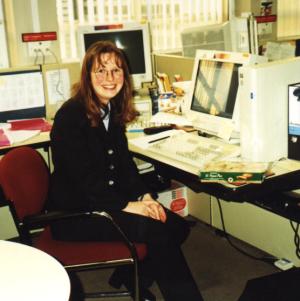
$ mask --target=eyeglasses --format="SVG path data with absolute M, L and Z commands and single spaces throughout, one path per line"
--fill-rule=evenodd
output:
M 96 78 L 100 80 L 107 79 L 109 76 L 114 79 L 120 79 L 123 75 L 123 69 L 119 68 L 115 68 L 111 70 L 106 70 L 108 69 L 101 68 L 100 70 L 94 71 Z

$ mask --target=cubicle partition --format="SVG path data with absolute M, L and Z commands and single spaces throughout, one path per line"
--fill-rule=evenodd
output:
M 171 83 L 174 81 L 174 75 L 180 75 L 183 80 L 187 81 L 191 80 L 193 70 L 194 60 L 193 58 L 184 57 L 179 55 L 168 54 L 154 53 L 153 56 L 154 74 L 156 74 L 156 72 L 164 73 L 168 75 Z
M 48 64 L 42 65 L 42 70 L 44 85 L 44 90 L 46 102 L 46 113 L 47 119 L 53 119 L 56 112 L 63 102 L 67 100 L 70 96 L 71 90 L 72 85 L 79 80 L 80 72 L 80 62 L 73 62 L 71 63 L 62 63 Z

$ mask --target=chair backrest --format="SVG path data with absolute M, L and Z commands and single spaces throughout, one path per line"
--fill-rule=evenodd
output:
M 49 170 L 45 161 L 41 155 L 35 149 L 25 146 L 11 149 L 7 154 L 6 153 L 0 161 L 0 184 L 3 190 L 6 199 L 12 202 L 14 206 L 19 220 L 22 221 L 23 218 L 28 215 L 40 213 L 44 207 L 47 196 L 49 184 Z

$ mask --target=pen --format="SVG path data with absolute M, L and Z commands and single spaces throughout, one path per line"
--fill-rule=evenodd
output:
M 164 136 L 166 137 L 162 137 L 154 140 L 148 141 L 149 144 L 152 143 L 166 139 L 170 137 L 171 136 Z

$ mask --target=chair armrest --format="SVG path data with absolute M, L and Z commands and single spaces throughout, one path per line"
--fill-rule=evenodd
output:
M 23 225 L 31 229 L 43 227 L 48 225 L 55 221 L 72 218 L 87 216 L 93 214 L 90 212 L 85 212 L 81 211 L 77 212 L 51 211 L 52 212 L 47 212 L 39 214 L 28 216 L 26 216 L 23 220 Z
M 115 229 L 117 230 L 121 237 L 121 238 L 128 248 L 131 254 L 132 258 L 136 261 L 138 260 L 138 257 L 135 245 L 129 239 L 118 224 L 114 221 L 113 217 L 108 213 L 104 211 L 93 211 L 92 214 L 93 215 L 104 217 L 110 220 Z
M 86 211 L 74 212 L 53 211 L 42 214 L 28 216 L 23 219 L 23 223 L 21 226 L 31 230 L 41 228 L 51 224 L 52 222 L 65 219 L 81 217 L 86 216 L 96 216 L 108 219 L 120 235 L 120 239 L 125 243 L 129 250 L 133 259 L 136 260 L 138 258 L 136 249 L 134 244 L 130 241 L 126 235 L 110 214 L 104 211 Z

